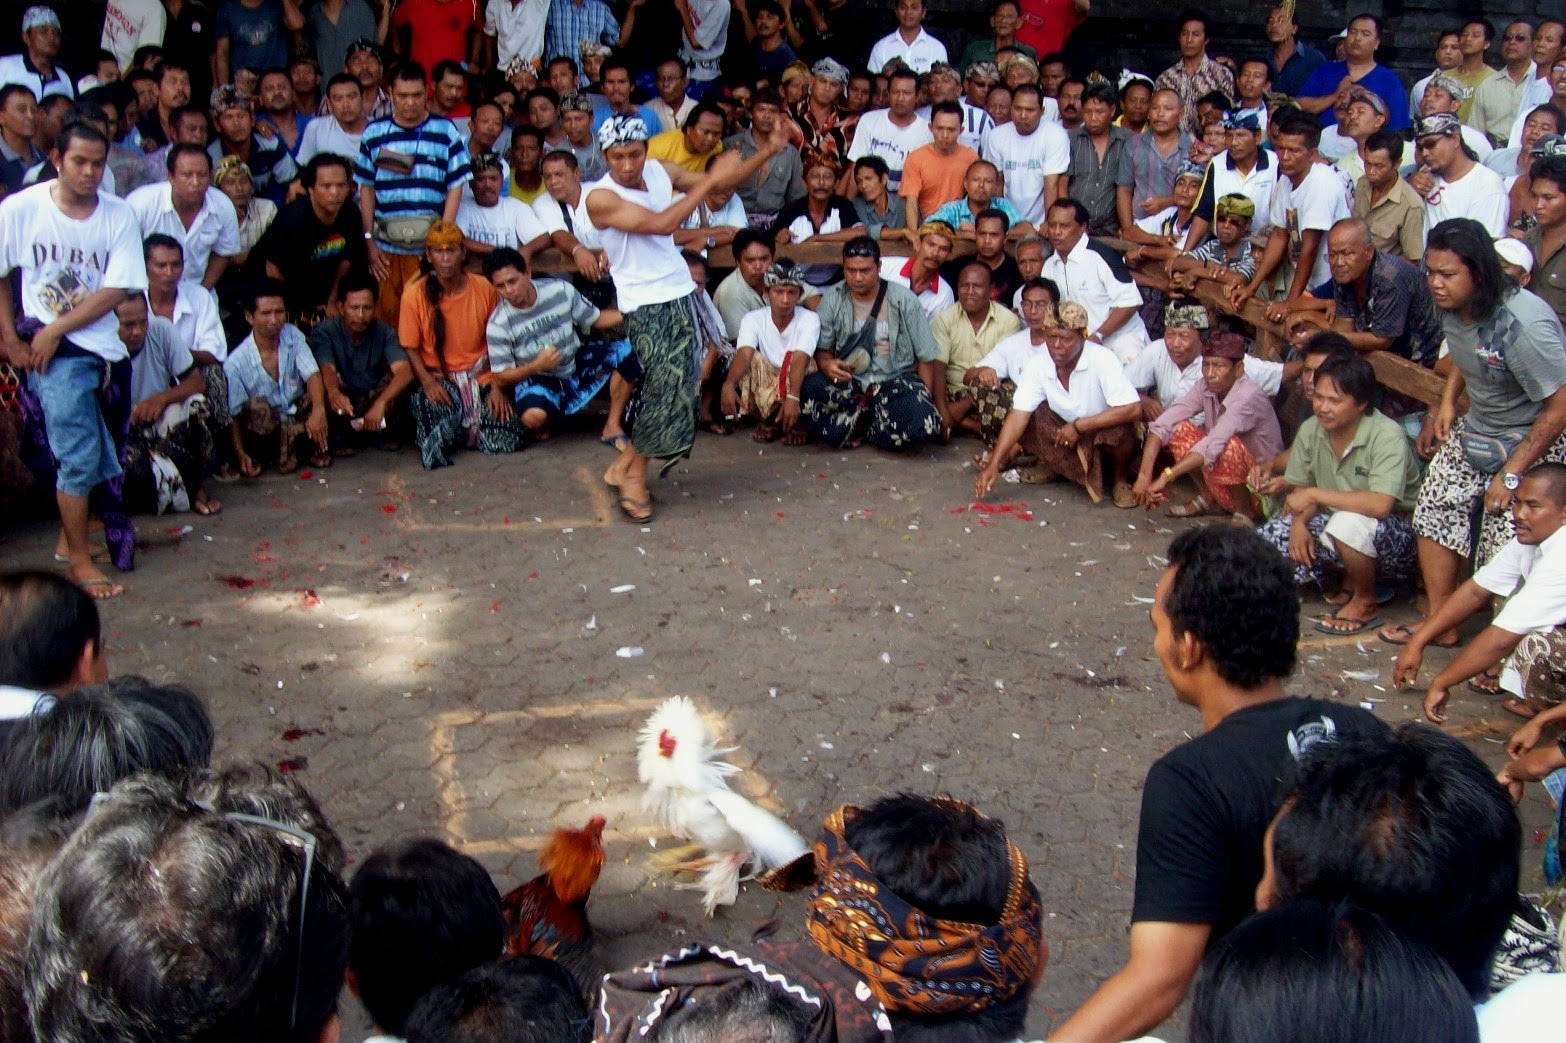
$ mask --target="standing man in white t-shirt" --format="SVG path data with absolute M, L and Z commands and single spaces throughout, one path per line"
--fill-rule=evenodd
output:
M 886 162 L 888 169 L 888 192 L 895 194 L 900 186 L 902 169 L 910 152 L 934 140 L 928 122 L 920 119 L 916 112 L 919 76 L 910 70 L 902 69 L 892 74 L 888 87 L 889 109 L 866 112 L 860 117 L 848 155 L 850 169 L 840 183 L 840 190 L 851 199 L 856 193 L 851 167 L 852 162 L 869 155 L 877 155 Z
M 798 423 L 801 411 L 800 388 L 807 373 L 813 368 L 813 357 L 820 335 L 820 322 L 813 310 L 797 307 L 807 284 L 800 266 L 786 259 L 772 263 L 764 275 L 767 306 L 745 314 L 740 323 L 735 354 L 722 390 L 722 408 L 726 416 L 752 416 L 759 422 L 753 438 L 759 442 L 772 442 L 781 433 L 785 445 L 803 445 L 808 436 Z
M 921 74 L 928 72 L 933 64 L 948 62 L 948 53 L 945 45 L 924 30 L 921 23 L 926 13 L 925 0 L 896 0 L 895 17 L 898 24 L 897 30 L 879 40 L 871 50 L 868 66 L 872 73 L 880 74 L 890 60 L 899 59 L 916 73 Z
M 1506 235 L 1509 205 L 1507 188 L 1501 176 L 1478 162 L 1461 138 L 1462 126 L 1454 114 L 1442 112 L 1419 118 L 1414 125 L 1414 137 L 1419 168 L 1408 182 L 1425 200 L 1426 230 L 1449 218 L 1471 218 L 1483 225 L 1492 237 L 1498 239 Z
M 354 75 L 344 72 L 333 76 L 327 83 L 326 98 L 329 115 L 313 119 L 306 125 L 298 151 L 297 162 L 301 168 L 317 154 L 332 153 L 354 160 L 359 156 L 362 135 L 369 122 L 365 112 L 363 87 Z
M 1286 257 L 1295 267 L 1285 299 L 1293 300 L 1331 278 L 1325 245 L 1327 231 L 1338 221 L 1350 215 L 1351 201 L 1341 177 L 1332 167 L 1312 161 L 1321 132 L 1313 117 L 1301 116 L 1283 120 L 1272 129 L 1272 143 L 1277 159 L 1279 174 L 1273 196 L 1270 218 L 1272 226 L 1263 255 L 1250 282 L 1230 288 L 1230 301 L 1237 310 L 1271 281 Z
M 619 508 L 633 523 L 646 524 L 654 518 L 646 474 L 649 459 L 663 460 L 665 471 L 689 454 L 694 443 L 697 409 L 694 375 L 697 338 L 693 296 L 698 291 L 672 235 L 714 190 L 731 189 L 771 161 L 788 142 L 781 124 L 754 155 L 743 161 L 734 152 L 721 155 L 700 175 L 673 165 L 647 161 L 648 126 L 637 116 L 616 115 L 603 122 L 598 137 L 610 174 L 586 189 L 586 214 L 599 232 L 614 280 L 628 336 L 642 364 L 641 406 L 631 439 L 603 477 L 618 493 Z M 675 191 L 686 193 L 676 201 Z
M 29 387 L 42 407 L 51 451 L 57 461 L 57 498 L 68 557 L 67 575 L 95 598 L 113 598 L 124 592 L 93 564 L 88 539 L 88 496 L 98 489 L 106 537 L 116 567 L 128 570 L 134 563 L 134 532 L 121 507 L 116 480 L 122 476 L 118 453 L 129 427 L 131 365 L 112 310 L 130 294 L 146 291 L 147 283 L 137 219 L 127 203 L 99 192 L 109 149 L 108 139 L 97 129 L 77 122 L 63 130 L 50 157 L 59 177 L 10 195 L 0 205 L 0 276 L 21 269 L 21 320 L 15 322 L 10 281 L 0 277 L 0 352 L 28 373 Z
M 1023 84 L 1014 89 L 1010 123 L 998 125 L 988 135 L 980 152 L 1002 173 L 1005 188 L 1004 195 L 1032 226 L 1041 227 L 1045 211 L 1060 197 L 1060 180 L 1070 167 L 1070 136 L 1058 123 L 1043 122 L 1042 92 L 1035 84 Z
M 542 60 L 545 44 L 545 29 L 551 0 L 488 0 L 483 28 L 487 60 L 486 67 L 510 77 L 517 70 L 530 69 L 536 78 L 542 71 Z
M 162 46 L 167 24 L 167 14 L 161 0 L 108 0 L 100 41 L 101 48 L 113 54 L 123 73 L 128 72 L 135 51 L 143 46 Z
M 726 43 L 731 7 L 729 0 L 673 0 L 682 24 L 682 44 L 678 55 L 689 71 L 689 78 L 704 84 L 717 79 L 720 73 L 720 65 Z

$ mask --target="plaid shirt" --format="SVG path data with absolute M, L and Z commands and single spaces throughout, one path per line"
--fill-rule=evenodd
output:
M 1179 95 L 1184 113 L 1183 128 L 1188 134 L 1196 135 L 1200 130 L 1196 110 L 1198 99 L 1211 92 L 1220 91 L 1232 101 L 1237 96 L 1233 76 L 1228 69 L 1204 53 L 1196 74 L 1188 74 L 1181 60 L 1157 76 L 1154 89 L 1172 89 Z
M 285 416 L 295 416 L 298 402 L 305 392 L 308 380 L 318 372 L 318 366 L 301 330 L 287 323 L 280 334 L 277 358 L 278 377 L 275 381 L 263 367 L 253 334 L 245 339 L 224 361 L 224 371 L 229 387 L 229 400 L 236 408 L 252 398 L 262 398 Z
M 1338 316 L 1349 318 L 1355 331 L 1393 339 L 1391 352 L 1427 367 L 1434 366 L 1444 335 L 1441 319 L 1420 268 L 1410 262 L 1377 250 L 1370 268 L 1366 299 L 1362 308 L 1354 284 L 1331 283 Z
M 551 0 L 547 18 L 546 41 L 546 61 L 561 56 L 569 57 L 581 64 L 580 46 L 583 41 L 611 45 L 619 43 L 620 28 L 609 7 L 601 0 L 582 0 L 579 4 L 571 0 Z

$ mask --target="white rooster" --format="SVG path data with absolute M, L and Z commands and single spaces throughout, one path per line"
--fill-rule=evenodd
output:
M 735 903 L 744 866 L 765 886 L 787 886 L 787 882 L 769 878 L 785 875 L 777 872 L 811 856 L 803 838 L 779 818 L 731 790 L 725 779 L 740 770 L 719 757 L 733 749 L 715 749 L 709 732 L 694 703 L 686 696 L 671 697 L 650 716 L 640 735 L 638 747 L 638 776 L 646 788 L 642 805 L 670 832 L 695 843 L 690 847 L 667 853 L 660 861 L 668 870 L 700 872 L 700 883 L 683 886 L 703 892 L 705 913 L 710 917 L 717 906 Z M 689 857 L 699 847 L 700 857 Z

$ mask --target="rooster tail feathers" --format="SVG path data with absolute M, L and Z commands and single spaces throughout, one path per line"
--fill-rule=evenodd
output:
M 727 789 L 726 777 L 734 774 L 740 769 L 718 757 L 729 750 L 714 749 L 711 736 L 694 703 L 688 697 L 676 696 L 666 701 L 648 719 L 640 734 L 638 745 L 638 772 L 640 781 L 648 787 L 647 800 L 649 805 L 661 802 L 660 792 L 669 790 L 702 791 Z
M 780 818 L 727 789 L 707 793 L 708 798 L 735 832 L 740 835 L 753 857 L 753 871 L 757 873 L 784 866 L 807 854 L 810 850 L 803 838 Z

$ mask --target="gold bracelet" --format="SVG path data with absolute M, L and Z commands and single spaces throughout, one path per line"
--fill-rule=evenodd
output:
M 1173 476 L 1173 468 L 1170 466 L 1166 466 L 1161 473 L 1161 476 L 1165 481 L 1172 480 Z

